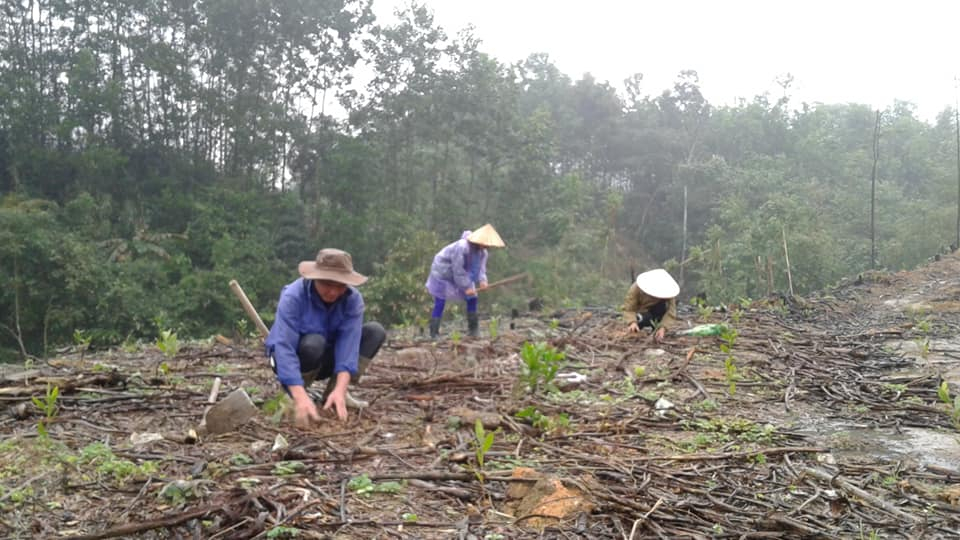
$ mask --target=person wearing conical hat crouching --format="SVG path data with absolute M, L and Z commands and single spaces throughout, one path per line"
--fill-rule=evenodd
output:
M 626 295 L 623 308 L 624 316 L 630 332 L 635 333 L 639 332 L 641 328 L 650 327 L 654 332 L 654 338 L 658 343 L 662 341 L 668 328 L 674 325 L 676 321 L 676 298 L 680 291 L 679 286 L 669 273 L 662 269 L 655 269 L 639 274 Z
M 504 242 L 492 225 L 488 224 L 473 231 L 464 231 L 461 239 L 449 244 L 440 250 L 434 257 L 428 279 L 425 285 L 427 290 L 434 297 L 434 305 L 429 326 L 431 339 L 437 339 L 446 300 L 466 300 L 468 327 L 468 335 L 475 337 L 479 335 L 478 302 L 477 291 L 487 288 L 486 266 L 489 247 L 505 247 Z
M 356 288 L 368 279 L 354 270 L 350 253 L 337 249 L 326 248 L 319 251 L 315 260 L 300 262 L 298 269 L 301 277 L 285 286 L 281 292 L 274 323 L 265 342 L 268 357 L 279 382 L 293 399 L 295 422 L 298 427 L 308 427 L 311 421 L 319 421 L 317 406 L 306 390 L 316 380 L 328 379 L 323 399 L 323 410 L 334 410 L 340 420 L 347 420 L 347 407 L 364 408 L 366 403 L 352 398 L 348 392 L 349 382 L 357 383 L 386 339 L 385 329 L 377 322 L 363 323 L 365 305 L 362 296 Z

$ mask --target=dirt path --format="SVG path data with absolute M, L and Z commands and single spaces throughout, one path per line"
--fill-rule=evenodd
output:
M 424 342 L 395 331 L 357 393 L 373 405 L 344 424 L 331 421 L 310 432 L 295 431 L 277 412 L 277 388 L 255 345 L 190 345 L 169 359 L 152 347 L 129 353 L 67 354 L 40 366 L 4 366 L 0 372 L 0 398 L 10 411 L 0 423 L 0 535 L 11 538 L 619 538 L 953 538 L 960 534 L 960 407 L 953 416 L 960 350 L 960 259 L 950 256 L 911 273 L 871 274 L 808 299 L 768 299 L 730 310 L 686 309 L 683 324 L 722 323 L 732 330 L 720 337 L 698 338 L 671 335 L 661 347 L 624 333 L 614 311 L 598 309 L 484 322 L 482 339 Z M 252 396 L 262 412 L 234 433 L 194 438 L 215 377 L 223 381 L 220 397 L 241 386 Z M 527 340 L 552 346 L 526 355 L 549 364 L 550 350 L 563 351 L 566 361 L 553 385 L 530 387 L 521 352 Z

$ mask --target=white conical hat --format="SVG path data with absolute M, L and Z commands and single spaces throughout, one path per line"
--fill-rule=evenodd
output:
M 472 232 L 467 238 L 469 242 L 486 247 L 505 247 L 505 244 L 497 232 L 492 225 L 488 223 Z
M 640 274 L 636 279 L 637 286 L 645 293 L 653 297 L 663 299 L 668 299 L 676 297 L 679 293 L 679 286 L 669 273 L 663 269 L 655 269 Z

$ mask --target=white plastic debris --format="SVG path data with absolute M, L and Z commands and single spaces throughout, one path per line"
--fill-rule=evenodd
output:
M 654 408 L 656 409 L 655 415 L 661 418 L 666 418 L 667 412 L 675 407 L 673 403 L 666 399 L 662 397 L 655 402 Z
M 271 451 L 274 452 L 285 449 L 289 447 L 289 445 L 285 438 L 281 434 L 277 434 Z
M 665 398 L 661 397 L 655 403 L 655 409 L 659 411 L 668 410 L 674 408 L 675 406 L 674 404 Z
M 162 440 L 165 438 L 162 434 L 158 433 L 144 432 L 146 433 L 132 433 L 130 436 L 130 441 L 132 445 L 139 446 Z
M 556 378 L 563 380 L 565 382 L 572 384 L 580 384 L 587 381 L 587 376 L 583 374 L 575 372 L 564 372 L 556 374 Z

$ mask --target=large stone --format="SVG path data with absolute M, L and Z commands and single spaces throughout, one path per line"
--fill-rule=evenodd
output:
M 522 526 L 541 529 L 581 513 L 590 513 L 596 504 L 577 488 L 565 486 L 560 479 L 553 477 L 546 477 L 531 469 L 517 467 L 513 474 L 514 481 L 510 483 L 507 494 L 508 500 L 504 508 L 517 516 L 530 516 L 521 523 Z

